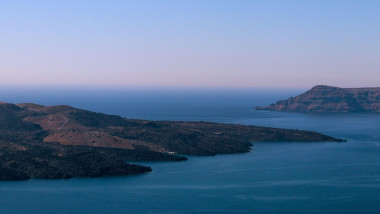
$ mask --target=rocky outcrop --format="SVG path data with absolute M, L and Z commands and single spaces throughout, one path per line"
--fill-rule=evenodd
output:
M 259 110 L 284 111 L 309 112 L 380 112 L 380 88 L 343 88 L 321 85 L 314 87 L 301 95 L 284 100 L 279 101 L 266 107 L 257 107 L 254 109 Z

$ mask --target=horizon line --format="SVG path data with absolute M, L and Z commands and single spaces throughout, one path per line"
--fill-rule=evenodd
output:
M 61 84 L 63 83 L 58 84 L 54 84 L 44 83 L 40 84 L 36 83 L 0 83 L 0 87 L 10 87 L 12 88 L 16 87 L 29 88 L 45 88 L 49 87 L 54 88 L 63 88 L 67 87 L 74 88 L 92 89 L 97 88 L 102 89 L 190 89 L 199 90 L 203 89 L 207 90 L 238 90 L 267 89 L 278 90 L 282 89 L 293 90 L 307 90 L 313 88 L 313 87 L 322 85 L 341 88 L 371 88 L 380 87 L 380 86 L 360 86 L 344 87 L 331 84 L 316 84 L 308 86 L 303 87 L 297 86 L 294 87 L 290 86 L 212 86 L 198 85 L 194 86 L 188 85 L 139 85 L 105 84 L 81 84 L 73 83 Z

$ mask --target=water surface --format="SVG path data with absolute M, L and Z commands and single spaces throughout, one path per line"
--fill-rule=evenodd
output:
M 65 104 L 94 111 L 121 115 L 125 117 L 159 120 L 197 120 L 313 130 L 348 140 L 348 143 L 255 143 L 253 152 L 245 154 L 223 155 L 208 157 L 189 157 L 189 161 L 172 163 L 141 163 L 153 167 L 154 172 L 136 176 L 61 180 L 33 180 L 17 182 L 0 182 L 0 199 L 1 213 L 168 213 L 334 213 L 380 213 L 380 115 L 372 114 L 306 114 L 254 111 L 253 107 L 257 105 L 265 105 L 280 99 L 296 95 L 301 91 L 294 90 L 283 91 L 265 90 L 182 90 L 102 89 L 71 90 L 55 88 L 51 90 L 6 88 L 0 94 L 0 99 L 10 102 L 33 102 L 46 105 Z

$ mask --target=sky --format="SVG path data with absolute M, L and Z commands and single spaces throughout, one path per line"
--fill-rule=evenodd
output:
M 309 88 L 315 85 L 322 84 L 344 87 L 369 87 L 380 86 L 380 1 L 358 0 L 327 0 L 261 0 L 159 0 L 119 0 L 53 0 L 0 0 L 0 85 L 72 85 L 196 87 L 216 87 Z

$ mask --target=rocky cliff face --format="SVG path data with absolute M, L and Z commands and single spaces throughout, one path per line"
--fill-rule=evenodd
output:
M 278 101 L 277 103 L 264 107 L 256 107 L 256 110 L 288 111 L 311 112 L 380 112 L 380 88 L 343 88 L 320 85 L 314 87 L 301 95 L 284 100 Z

